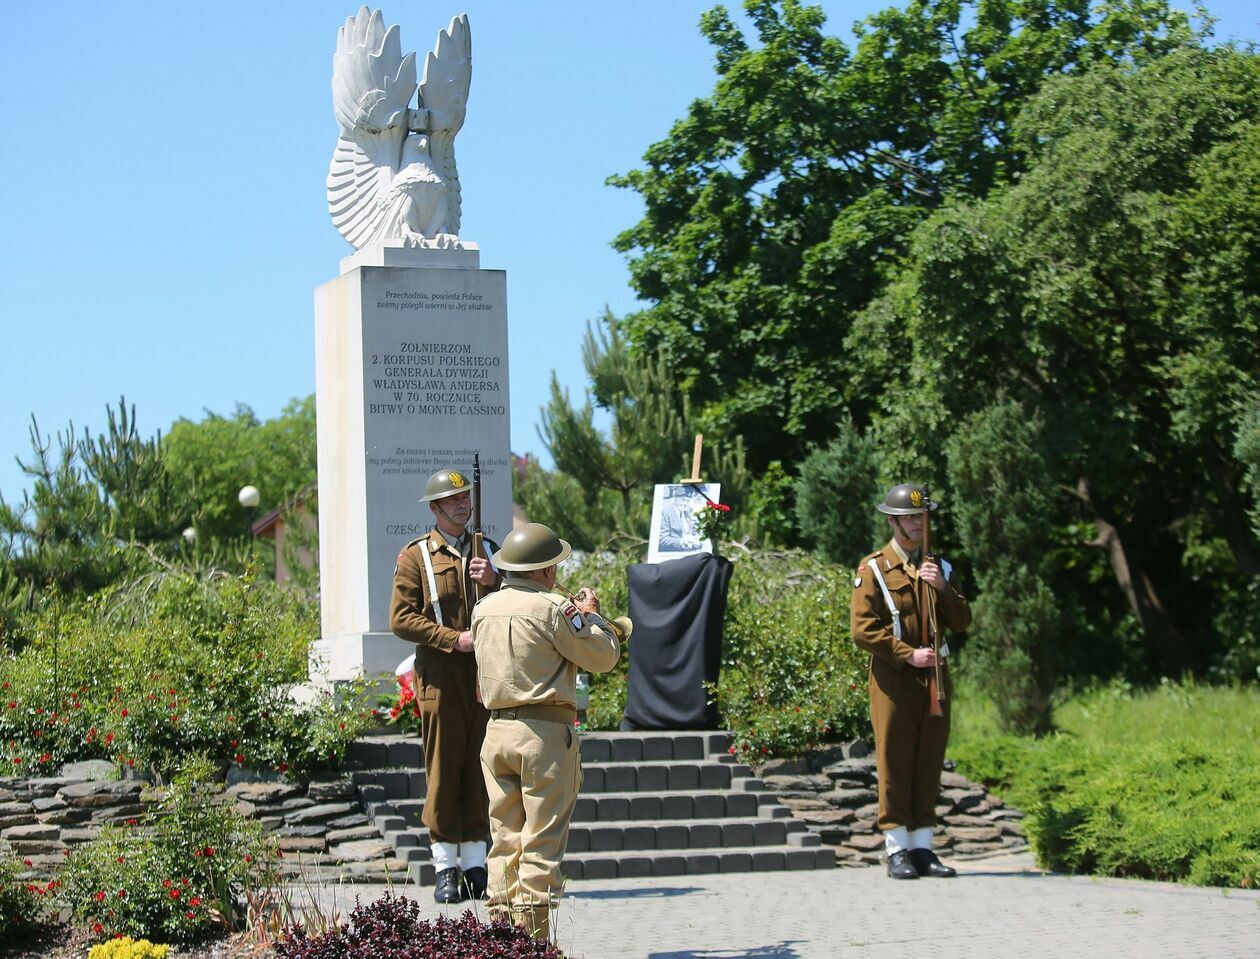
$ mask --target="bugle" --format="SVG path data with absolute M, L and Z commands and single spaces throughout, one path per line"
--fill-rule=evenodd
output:
M 623 644 L 629 641 L 633 630 L 633 623 L 628 616 L 619 616 L 610 620 L 599 613 L 583 613 L 598 625 L 609 630 Z M 555 591 L 565 596 L 577 605 L 580 601 L 567 587 L 557 581 L 553 587 Z

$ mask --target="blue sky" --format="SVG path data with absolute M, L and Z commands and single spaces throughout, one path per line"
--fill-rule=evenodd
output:
M 28 455 L 27 432 L 32 411 L 44 432 L 105 425 L 105 407 L 125 394 L 145 434 L 245 402 L 264 418 L 314 389 L 312 290 L 337 274 L 339 259 L 350 251 L 327 217 L 323 182 L 336 136 L 329 84 L 336 29 L 358 6 L 348 0 L 195 3 L 83 2 L 41 4 L 10 20 L 11 41 L 0 64 L 0 96 L 9 127 L 0 173 L 9 220 L 0 235 L 4 357 L 0 358 L 0 494 L 17 500 L 25 483 L 13 457 Z M 585 387 L 579 344 L 586 324 L 608 306 L 619 315 L 636 307 L 625 262 L 608 244 L 640 217 L 636 195 L 604 186 L 606 176 L 636 167 L 642 155 L 713 81 L 710 51 L 695 27 L 701 12 L 714 4 L 692 0 L 547 0 L 460 0 L 385 4 L 385 21 L 400 24 L 403 49 L 427 50 L 454 13 L 468 12 L 473 36 L 474 68 L 468 120 L 456 143 L 464 203 L 463 236 L 481 245 L 483 267 L 508 271 L 513 449 L 542 452 L 535 425 L 554 369 L 576 399 Z M 1208 0 L 1222 37 L 1260 38 L 1260 14 L 1245 0 Z M 831 32 L 847 37 L 849 25 L 888 2 L 825 0 Z

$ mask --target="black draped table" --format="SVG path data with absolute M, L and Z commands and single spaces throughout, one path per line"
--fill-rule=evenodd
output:
M 704 553 L 656 564 L 638 564 L 628 567 L 629 615 L 635 626 L 628 648 L 629 658 L 627 702 L 621 730 L 680 730 L 717 728 L 718 720 L 716 705 L 710 705 L 705 683 L 718 681 L 727 590 L 733 568 L 731 562 L 721 557 Z

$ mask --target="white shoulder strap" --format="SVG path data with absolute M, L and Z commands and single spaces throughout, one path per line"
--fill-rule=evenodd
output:
M 427 579 L 428 591 L 434 615 L 435 622 L 440 626 L 444 625 L 438 594 L 435 576 L 430 554 L 429 542 L 427 538 L 418 544 L 422 555 Z
M 892 617 L 892 631 L 896 640 L 901 641 L 902 635 L 900 613 L 894 603 L 890 592 L 878 568 L 878 556 L 867 564 L 880 588 Z

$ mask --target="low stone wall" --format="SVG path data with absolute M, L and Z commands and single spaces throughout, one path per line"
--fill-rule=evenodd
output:
M 799 758 L 770 761 L 756 770 L 757 774 L 794 815 L 820 836 L 822 843 L 835 847 L 839 865 L 866 865 L 880 863 L 883 853 L 883 836 L 876 828 L 878 775 L 875 760 L 867 744 L 859 741 Z M 952 762 L 947 761 L 937 806 L 938 826 L 933 845 L 943 856 L 962 859 L 983 857 L 1028 848 L 1020 823 L 1024 815 L 988 793 L 984 787 L 954 772 Z
M 224 795 L 242 815 L 257 819 L 276 838 L 283 853 L 285 873 L 320 880 L 334 878 L 379 882 L 389 875 L 406 875 L 406 864 L 395 859 L 393 850 L 361 808 L 354 784 L 348 779 L 313 782 L 306 786 L 280 782 L 239 782 L 228 787 Z M 51 879 L 74 847 L 97 837 L 105 825 L 126 825 L 143 817 L 162 796 L 161 790 L 140 779 L 119 779 L 119 768 L 107 762 L 68 765 L 61 776 L 29 779 L 0 778 L 0 844 L 30 863 L 25 879 Z

